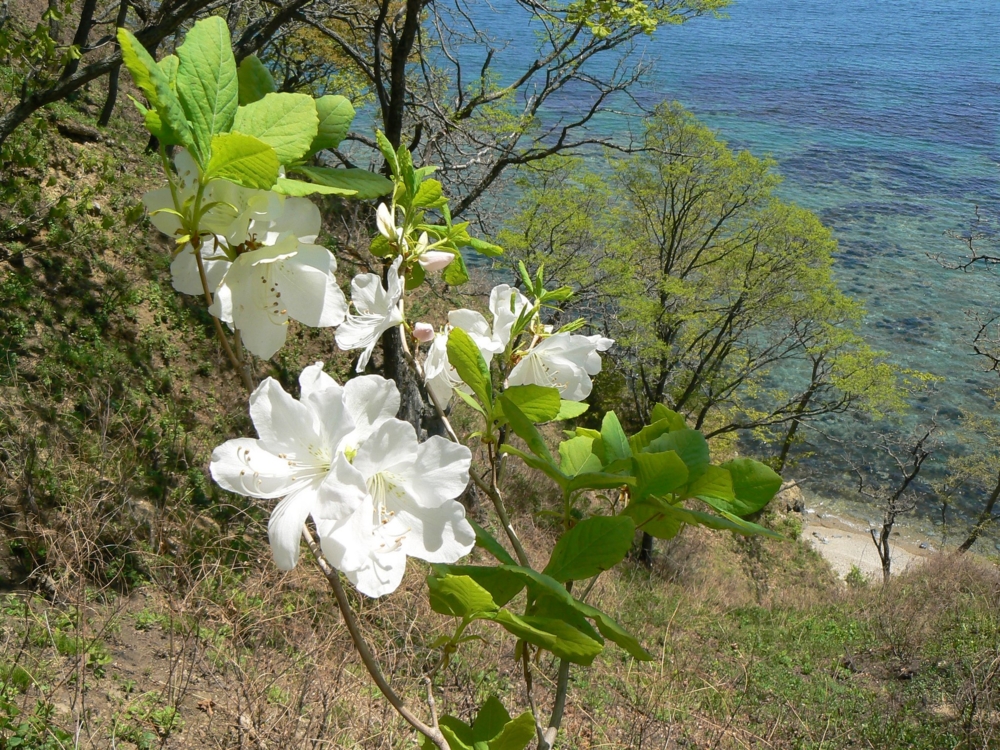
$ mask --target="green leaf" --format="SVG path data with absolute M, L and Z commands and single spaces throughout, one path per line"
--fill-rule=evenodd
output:
M 762 510 L 781 488 L 782 478 L 768 466 L 751 459 L 734 459 L 721 465 L 730 472 L 735 497 L 733 513 L 738 516 L 745 516 Z
M 298 180 L 278 177 L 275 186 L 272 188 L 275 192 L 290 196 L 306 196 L 314 194 L 352 196 L 356 196 L 356 191 L 322 185 Z
M 609 489 L 618 488 L 628 485 L 634 485 L 635 477 L 603 472 L 585 472 L 579 474 L 568 481 L 566 489 L 571 492 L 583 489 Z
M 144 112 L 147 128 L 166 145 L 182 145 L 194 152 L 194 137 L 181 104 L 165 72 L 166 66 L 162 70 L 137 39 L 124 28 L 119 28 L 118 38 L 122 53 L 123 62 L 132 74 L 137 86 L 143 91 L 153 108 Z M 194 153 L 196 160 L 198 155 Z
M 672 492 L 688 482 L 688 469 L 675 451 L 656 453 L 639 453 L 632 457 L 637 483 L 633 496 L 637 500 L 641 500 L 649 496 L 661 496 Z
M 658 510 L 658 504 L 643 502 L 632 502 L 622 513 L 633 519 L 638 529 L 658 539 L 673 539 L 684 525 L 682 521 L 672 516 L 666 516 Z
M 528 466 L 542 472 L 548 476 L 560 486 L 564 488 L 568 486 L 571 479 L 565 476 L 555 464 L 549 459 L 541 458 L 537 456 L 526 453 L 505 443 L 500 449 L 500 453 L 518 456 Z
M 439 720 L 439 724 L 441 731 L 449 745 L 450 750 L 474 750 L 474 743 L 472 729 L 458 718 L 448 715 L 444 715 Z M 428 738 L 429 747 L 434 750 L 435 746 Z
M 432 575 L 426 579 L 429 590 L 429 598 L 431 607 L 436 613 L 466 618 L 486 612 L 496 612 L 498 607 L 489 592 L 467 575 L 446 575 L 438 578 Z
M 731 474 L 727 469 L 710 464 L 706 469 L 702 476 L 688 488 L 687 494 L 706 501 L 715 500 L 720 501 L 723 509 L 730 510 L 735 499 Z
M 273 148 L 251 136 L 235 133 L 227 133 L 213 137 L 211 149 L 212 156 L 206 171 L 206 180 L 217 178 L 226 179 L 249 188 L 268 190 L 274 185 L 278 177 L 279 163 Z
M 469 386 L 485 407 L 489 408 L 493 401 L 492 387 L 489 369 L 478 347 L 465 331 L 456 327 L 451 330 L 448 336 L 447 347 L 448 360 L 464 383 Z
M 515 560 L 499 542 L 496 538 L 491 535 L 488 531 L 473 520 L 467 518 L 468 523 L 471 525 L 476 535 L 476 541 L 479 546 L 486 550 L 502 563 L 512 565 L 517 565 Z
M 558 619 L 534 616 L 517 616 L 507 610 L 501 610 L 494 619 L 511 633 L 524 640 L 551 652 L 558 657 L 574 663 L 589 665 L 603 649 L 603 645 L 570 625 Z
M 175 55 L 168 55 L 157 61 L 157 66 L 167 80 L 171 89 L 176 93 L 176 80 L 179 63 L 179 58 Z
M 651 661 L 654 657 L 644 649 L 638 639 L 623 628 L 612 618 L 605 613 L 589 605 L 578 603 L 581 612 L 595 621 L 599 631 L 604 637 L 617 645 L 639 661 Z
M 651 441 L 645 451 L 652 453 L 656 452 L 675 451 L 685 464 L 688 470 L 688 482 L 696 480 L 704 473 L 710 462 L 710 452 L 708 443 L 700 431 L 685 428 L 666 433 Z
M 315 104 L 312 98 L 304 94 L 284 93 L 269 93 L 260 100 L 238 108 L 232 126 L 233 131 L 253 136 L 272 147 L 277 155 L 280 164 L 289 165 L 304 155 L 316 136 L 318 121 Z
M 506 724 L 500 734 L 488 743 L 488 750 L 523 750 L 534 739 L 536 731 L 534 717 L 530 711 L 526 711 Z
M 671 429 L 683 429 L 687 426 L 683 416 L 667 407 L 664 404 L 658 403 L 654 405 L 651 414 L 651 424 L 664 419 L 669 420 L 672 426 Z
M 526 586 L 526 580 L 524 576 L 517 572 L 521 568 L 505 565 L 499 566 L 447 565 L 437 564 L 432 566 L 433 573 L 439 577 L 446 575 L 461 576 L 468 576 L 490 593 L 494 602 L 501 607 L 505 605 L 519 593 Z
M 442 270 L 442 280 L 447 284 L 451 286 L 458 286 L 467 282 L 470 278 L 467 266 L 461 253 L 456 251 L 454 260 Z M 442 245 L 441 250 L 448 249 Z
M 556 635 L 556 642 L 548 649 L 556 656 L 569 661 L 587 666 L 591 664 L 594 658 L 603 651 L 604 645 L 600 640 L 596 640 L 568 623 L 560 619 L 533 615 L 525 615 L 520 618 L 535 628 Z
M 775 532 L 753 523 L 744 520 L 725 511 L 720 511 L 721 515 L 716 515 L 693 510 L 670 504 L 664 501 L 651 499 L 647 502 L 655 505 L 658 512 L 666 517 L 671 517 L 684 523 L 699 525 L 718 530 L 727 530 L 747 536 L 762 535 L 777 539 L 784 540 L 782 536 Z
M 393 175 L 399 176 L 399 165 L 395 149 L 382 131 L 376 131 L 376 138 L 377 146 L 388 164 Z
M 473 396 L 467 393 L 462 388 L 457 388 L 452 391 L 456 395 L 463 401 L 476 411 L 483 415 L 484 417 L 488 417 L 486 410 L 477 402 Z
M 396 153 L 399 170 L 398 176 L 402 179 L 407 191 L 407 195 L 412 199 L 416 192 L 416 176 L 411 154 L 407 148 L 401 144 Z
M 560 469 L 567 477 L 573 477 L 582 472 L 599 472 L 603 466 L 592 450 L 593 442 L 592 438 L 580 436 L 561 442 L 559 446 L 560 462 Z
M 238 97 L 239 105 L 244 106 L 263 99 L 265 95 L 276 92 L 277 88 L 270 72 L 255 55 L 250 55 L 240 62 L 238 70 Z
M 634 453 L 638 453 L 648 447 L 651 442 L 662 435 L 677 429 L 685 429 L 684 425 L 677 427 L 674 421 L 667 419 L 655 421 L 651 424 L 644 427 L 637 433 L 629 438 L 630 445 Z
M 552 421 L 562 421 L 575 418 L 586 412 L 590 408 L 587 403 L 575 401 L 561 400 L 559 412 Z
M 555 467 L 555 462 L 543 438 L 534 425 L 504 393 L 500 397 L 504 414 L 514 433 L 524 441 L 533 453 Z M 452 329 L 451 335 L 460 329 Z
M 309 153 L 313 154 L 325 149 L 332 149 L 338 146 L 347 134 L 355 115 L 355 111 L 348 98 L 338 95 L 326 95 L 315 100 L 315 107 L 318 114 L 318 131 L 315 139 L 309 148 Z
M 511 717 L 502 704 L 495 696 L 490 696 L 482 705 L 472 726 L 474 742 L 488 742 L 499 735 L 507 724 L 511 721 Z
M 314 182 L 331 187 L 357 191 L 354 197 L 364 200 L 373 199 L 392 193 L 393 183 L 384 176 L 360 168 L 338 169 L 323 167 L 316 167 L 296 166 L 294 171 L 303 174 Z
M 504 391 L 504 396 L 518 407 L 527 419 L 537 423 L 547 422 L 553 420 L 559 412 L 561 405 L 558 389 L 534 385 L 511 386 Z
M 195 146 L 204 165 L 213 155 L 214 137 L 231 129 L 238 105 L 238 84 L 237 69 L 227 25 L 221 17 L 212 16 L 195 23 L 177 50 L 180 61 L 177 74 L 177 89 L 181 105 L 191 125 Z M 269 189 L 274 182 L 273 178 L 265 189 Z
M 480 239 L 474 238 L 470 238 L 468 245 L 478 254 L 488 257 L 498 257 L 502 255 L 504 251 L 502 247 Z
M 587 618 L 575 606 L 571 606 L 545 593 L 534 592 L 534 601 L 530 609 L 531 615 L 564 621 L 597 642 L 603 643 L 601 636 Z
M 632 519 L 624 516 L 595 516 L 582 521 L 560 537 L 543 572 L 559 582 L 587 579 L 615 566 L 627 555 L 634 539 L 635 525 Z
M 609 411 L 605 414 L 602 424 L 601 433 L 604 450 L 604 463 L 607 464 L 622 459 L 626 459 L 632 456 L 632 451 L 629 445 L 628 439 L 621 426 L 620 422 L 614 412 Z
M 441 183 L 433 179 L 429 179 L 422 182 L 416 192 L 413 202 L 413 206 L 417 208 L 438 208 L 442 203 L 447 201 L 443 194 Z

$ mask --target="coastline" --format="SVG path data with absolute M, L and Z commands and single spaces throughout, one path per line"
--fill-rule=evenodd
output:
M 823 499 L 815 496 L 806 497 L 797 482 L 787 481 L 775 499 L 780 510 L 800 516 L 802 523 L 801 540 L 807 543 L 827 561 L 842 580 L 856 567 L 870 580 L 881 580 L 882 572 L 881 561 L 869 531 L 872 526 L 871 522 L 852 515 L 840 506 L 832 512 Z M 891 573 L 896 575 L 941 553 L 939 545 L 932 543 L 928 536 L 907 523 L 904 517 L 894 526 L 890 543 L 892 564 Z

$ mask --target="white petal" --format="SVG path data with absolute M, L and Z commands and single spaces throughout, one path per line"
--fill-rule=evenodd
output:
M 301 245 L 295 257 L 282 262 L 275 270 L 273 277 L 283 307 L 291 318 L 312 327 L 331 327 L 342 323 L 347 312 L 346 300 L 334 277 L 332 270 L 335 265 L 332 261 L 332 256 L 326 248 L 312 245 Z
M 268 524 L 268 535 L 276 566 L 283 570 L 292 570 L 298 561 L 300 543 L 303 527 L 313 508 L 312 498 L 304 493 L 298 493 L 287 497 L 279 503 L 272 512 Z
M 315 465 L 319 463 L 314 452 L 322 446 L 314 415 L 306 405 L 296 400 L 286 393 L 279 382 L 269 377 L 256 388 L 250 399 L 250 415 L 262 443 L 272 453 L 285 455 L 288 460 L 301 464 Z
M 176 255 L 170 266 L 172 285 L 175 290 L 184 294 L 195 295 L 203 295 L 204 291 L 193 248 L 189 243 Z M 214 291 L 225 276 L 231 264 L 228 259 L 206 260 L 203 249 L 203 263 L 210 293 Z M 203 238 L 207 242 L 211 242 L 210 238 Z
M 286 494 L 295 484 L 294 469 L 284 460 L 265 448 L 261 441 L 249 438 L 241 438 L 227 441 L 213 450 L 210 465 L 210 472 L 214 480 L 225 489 L 248 497 L 265 498 L 279 497 Z
M 402 549 L 407 555 L 435 563 L 452 563 L 469 554 L 475 544 L 475 533 L 465 517 L 465 509 L 460 503 L 452 499 L 434 508 L 418 508 L 411 506 L 396 510 L 399 521 L 407 526 L 410 530 L 401 540 Z
M 354 467 L 344 454 L 340 452 L 334 460 L 329 472 L 320 486 L 320 492 L 324 500 L 322 508 L 318 511 L 317 516 L 325 519 L 340 520 L 350 515 L 360 507 L 369 495 L 365 477 L 358 469 Z
M 490 309 L 494 316 L 493 337 L 504 349 L 510 341 L 511 330 L 524 308 L 530 306 L 529 300 L 515 288 L 503 284 L 497 286 L 491 291 L 490 302 Z
M 180 148 L 175 152 L 173 160 L 175 168 L 184 188 L 191 190 L 197 183 L 199 175 L 199 170 L 196 161 L 186 149 Z
M 310 244 L 315 242 L 321 227 L 321 217 L 319 209 L 313 202 L 305 198 L 297 197 L 287 197 L 284 202 L 283 211 L 280 217 L 275 223 L 273 230 L 281 232 L 289 232 L 293 235 L 302 243 Z
M 335 336 L 337 346 L 344 350 L 363 349 L 356 367 L 356 372 L 363 372 L 383 331 L 383 325 L 386 319 L 382 316 L 372 315 L 356 316 L 348 315 L 344 322 L 338 327 Z
M 380 233 L 389 240 L 396 240 L 396 235 L 395 224 L 389 208 L 386 204 L 381 203 L 377 209 L 376 218 L 377 227 Z
M 300 397 L 303 402 L 307 401 L 311 394 L 328 390 L 333 390 L 341 392 L 343 387 L 332 377 L 323 371 L 324 365 L 323 361 L 318 361 L 303 369 L 299 377 Z
M 171 237 L 176 237 L 180 234 L 182 227 L 180 217 L 171 212 L 175 210 L 171 189 L 167 186 L 146 193 L 142 196 L 142 200 L 149 214 L 150 222 L 161 232 Z
M 352 516 L 339 523 L 325 522 L 319 525 L 323 554 L 332 565 L 342 571 L 361 593 L 373 597 L 380 597 L 395 591 L 402 579 L 405 571 L 406 555 L 399 546 L 382 548 L 378 552 L 367 544 L 358 541 L 371 536 L 359 521 L 366 511 L 363 506 Z
M 368 480 L 379 472 L 388 472 L 401 476 L 409 476 L 418 457 L 418 443 L 415 429 L 407 422 L 396 419 L 391 419 L 381 423 L 378 427 L 358 448 L 352 465 Z
M 471 452 L 469 448 L 438 436 L 433 436 L 418 446 L 415 471 L 406 477 L 407 488 L 421 507 L 433 507 L 458 497 L 464 492 L 469 482 L 469 470 L 471 462 Z
M 494 334 L 485 318 L 479 313 L 465 308 L 448 312 L 448 320 L 450 325 L 465 331 L 479 348 L 488 364 L 493 355 L 503 352 L 505 344 L 494 338 Z
M 351 284 L 351 294 L 352 302 L 360 314 L 383 314 L 387 313 L 387 307 L 384 303 L 385 297 L 381 280 L 376 274 L 359 274 L 354 277 Z
M 400 394 L 394 382 L 376 375 L 351 378 L 344 386 L 344 399 L 347 410 L 354 424 L 354 432 L 348 437 L 354 449 L 383 423 L 395 417 L 400 408 Z
M 454 254 L 441 251 L 426 251 L 418 256 L 418 263 L 428 272 L 433 272 L 441 270 L 448 266 L 455 258 Z

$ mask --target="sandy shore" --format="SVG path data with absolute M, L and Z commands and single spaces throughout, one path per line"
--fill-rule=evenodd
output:
M 803 526 L 802 539 L 810 544 L 830 563 L 832 568 L 842 577 L 846 576 L 854 565 L 870 577 L 880 579 L 882 574 L 881 563 L 867 526 L 834 515 L 807 511 L 803 516 Z M 894 533 L 891 539 L 892 574 L 899 573 L 938 552 L 931 544 L 921 549 L 921 543 L 910 540 Z

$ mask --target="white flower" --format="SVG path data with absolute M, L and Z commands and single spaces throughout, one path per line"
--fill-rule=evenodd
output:
M 463 384 L 454 367 L 450 364 L 447 353 L 448 332 L 443 332 L 435 335 L 434 339 L 429 349 L 423 365 L 426 387 L 436 402 L 442 409 L 447 406 L 451 398 L 453 389 Z
M 583 336 L 566 333 L 558 333 L 544 339 L 525 354 L 508 376 L 508 386 L 532 384 L 559 389 L 561 396 L 568 400 L 580 401 L 589 396 L 593 385 L 590 377 L 600 372 L 602 364 L 598 352 L 608 350 L 615 341 L 597 335 Z
M 388 288 L 383 288 L 381 278 L 374 274 L 358 274 L 352 281 L 352 302 L 358 314 L 354 315 L 349 314 L 336 333 L 336 343 L 343 350 L 363 349 L 355 371 L 362 372 L 367 364 L 376 344 L 383 333 L 404 321 L 398 304 L 403 292 L 403 283 L 398 274 L 402 258 L 397 257 L 388 271 Z
M 436 436 L 421 445 L 411 424 L 394 419 L 382 423 L 372 436 L 361 444 L 352 460 L 341 453 L 331 471 L 333 490 L 342 495 L 342 506 L 358 508 L 348 517 L 335 520 L 320 519 L 317 523 L 324 555 L 331 564 L 343 572 L 362 593 L 374 597 L 385 595 L 397 589 L 403 575 L 407 555 L 440 564 L 454 562 L 469 553 L 474 545 L 475 534 L 465 517 L 464 507 L 457 500 L 468 484 L 471 453 L 468 448 Z
M 476 311 L 461 309 L 449 312 L 447 332 L 437 335 L 428 351 L 424 364 L 425 384 L 442 407 L 448 404 L 454 388 L 461 387 L 467 392 L 471 392 L 463 383 L 449 361 L 447 353 L 448 332 L 453 328 L 460 328 L 467 333 L 480 350 L 485 362 L 489 365 L 493 356 L 504 351 L 509 341 L 512 326 L 524 309 L 530 305 L 529 300 L 516 290 L 505 284 L 494 288 L 491 293 L 490 308 L 493 313 L 494 323 L 492 328 L 484 316 Z
M 366 376 L 354 379 L 342 386 L 322 371 L 323 363 L 319 362 L 304 369 L 300 376 L 301 400 L 297 401 L 285 392 L 277 381 L 267 378 L 250 396 L 250 414 L 260 439 L 241 438 L 228 441 L 213 451 L 210 470 L 214 480 L 225 489 L 247 496 L 259 498 L 284 497 L 275 508 L 269 520 L 268 532 L 276 565 L 282 569 L 291 569 L 297 562 L 302 526 L 310 515 L 315 519 L 341 519 L 350 515 L 357 507 L 344 504 L 351 497 L 335 490 L 329 470 L 336 456 L 356 451 L 360 444 L 399 410 L 399 394 L 393 382 L 376 376 Z
M 392 242 L 402 246 L 403 243 L 403 232 L 402 228 L 396 226 L 393 214 L 390 208 L 385 203 L 380 203 L 376 213 L 376 224 L 378 229 L 381 234 Z
M 524 310 L 532 304 L 518 289 L 502 284 L 492 288 L 489 306 L 494 318 L 492 330 L 492 337 L 495 343 L 499 345 L 501 352 L 510 342 L 512 328 Z
M 346 300 L 335 279 L 336 261 L 326 248 L 313 244 L 319 232 L 321 220 L 318 208 L 309 200 L 269 193 L 251 198 L 241 216 L 247 216 L 247 229 L 235 228 L 225 240 L 237 256 L 220 282 L 210 312 L 242 332 L 243 341 L 249 351 L 265 359 L 271 357 L 285 342 L 289 317 L 311 327 L 330 327 L 339 325 L 344 319 L 347 309 Z
M 448 266 L 455 258 L 454 254 L 448 252 L 440 251 L 428 250 L 429 240 L 427 233 L 423 232 L 418 239 L 414 254 L 419 264 L 425 271 L 430 272 L 441 270 Z

